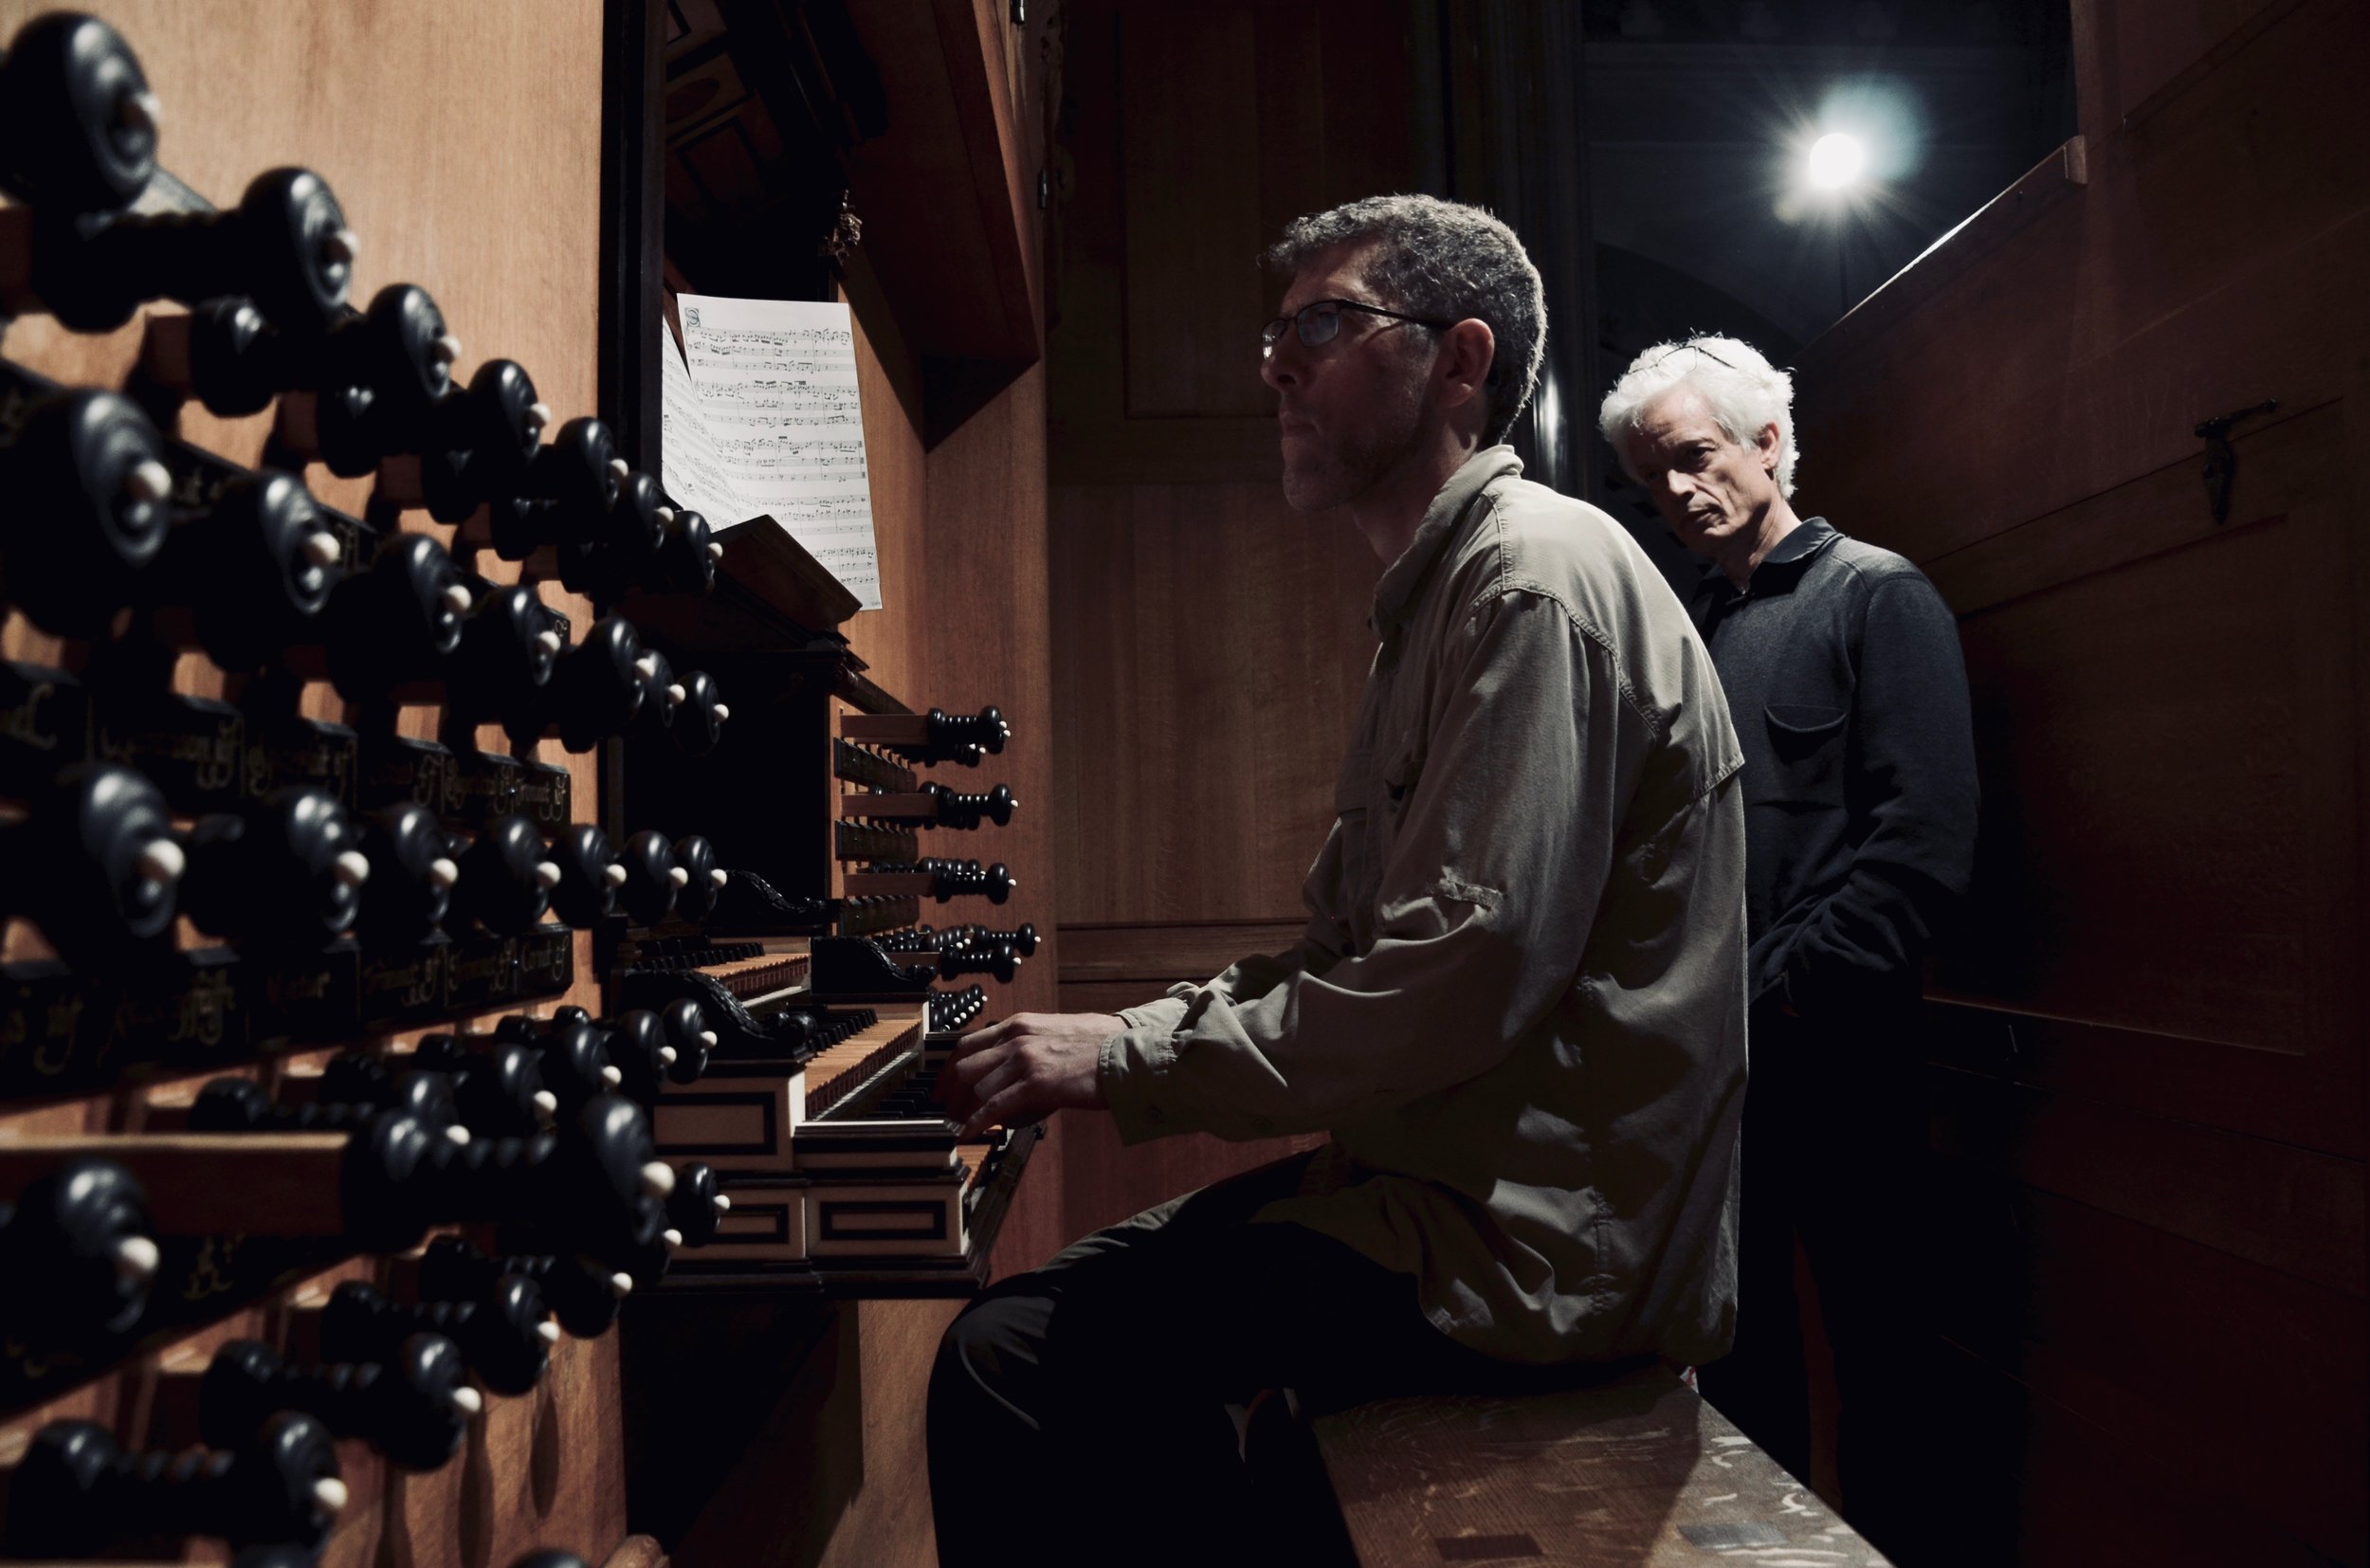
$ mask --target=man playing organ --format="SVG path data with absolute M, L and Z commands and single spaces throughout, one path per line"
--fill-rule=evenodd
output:
M 1372 610 L 1379 644 L 1338 787 L 1339 816 L 1304 886 L 1312 920 L 1300 944 L 1118 1014 L 1023 1014 L 964 1037 L 940 1079 L 954 1113 L 975 1128 L 1074 1108 L 1108 1114 L 1130 1142 L 1196 1130 L 1243 1139 L 1324 1129 L 1331 1141 L 1101 1231 L 974 1303 L 945 1335 L 929 1395 L 931 1481 L 943 1561 L 1220 1561 L 1266 1538 L 1226 1407 L 1281 1386 L 1325 1404 L 1447 1389 L 1542 1387 L 1661 1360 L 1690 1365 L 1723 1354 L 1733 1336 L 1736 1147 L 1745 1072 L 1744 835 L 1738 741 L 1707 651 L 1650 562 L 1605 514 L 1525 481 L 1505 437 L 1533 391 L 1544 341 L 1542 284 L 1514 233 L 1483 210 L 1425 197 L 1388 195 L 1295 220 L 1266 261 L 1290 283 L 1265 337 L 1264 379 L 1277 392 L 1286 501 L 1347 520 L 1386 564 Z

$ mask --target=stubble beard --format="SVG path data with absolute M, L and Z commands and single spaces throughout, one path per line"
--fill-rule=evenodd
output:
M 1424 426 L 1422 398 L 1412 390 L 1357 430 L 1325 441 L 1303 435 L 1294 449 L 1286 447 L 1283 482 L 1285 502 L 1293 511 L 1306 514 L 1330 510 L 1348 503 L 1368 492 L 1408 456 Z

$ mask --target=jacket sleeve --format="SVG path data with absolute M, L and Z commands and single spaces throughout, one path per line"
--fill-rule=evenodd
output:
M 1935 929 L 1970 884 L 1977 825 L 1978 791 L 1968 692 L 1956 621 L 1939 593 L 1922 574 L 1904 572 L 1877 583 L 1866 611 L 1857 669 L 1846 798 L 1855 826 L 1868 825 L 1846 881 L 1787 933 L 1776 988 L 1795 1010 L 1810 1017 L 1869 996 L 1900 995 L 1913 989 Z
M 1444 647 L 1424 764 L 1398 802 L 1377 799 L 1369 810 L 1403 812 L 1376 896 L 1375 941 L 1363 953 L 1334 952 L 1322 915 L 1291 954 L 1242 961 L 1211 982 L 1127 1014 L 1131 1027 L 1105 1044 L 1101 1061 L 1102 1085 L 1127 1141 L 1199 1129 L 1236 1139 L 1314 1129 L 1456 1084 L 1493 1067 L 1572 984 L 1613 860 L 1613 842 L 1643 725 L 1622 699 L 1608 657 L 1555 599 L 1515 588 L 1481 604 Z M 1366 826 L 1344 816 L 1335 843 Z

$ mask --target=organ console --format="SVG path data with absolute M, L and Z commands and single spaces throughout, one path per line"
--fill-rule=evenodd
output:
M 1012 738 L 999 711 L 911 713 L 868 682 L 830 618 L 788 621 L 761 647 L 711 638 L 665 601 L 779 594 L 727 561 L 726 536 L 666 494 L 631 418 L 568 407 L 592 392 L 574 368 L 491 358 L 464 379 L 461 339 L 487 295 L 446 268 L 423 284 L 366 278 L 345 204 L 300 157 L 347 179 L 347 162 L 297 146 L 273 152 L 218 212 L 158 166 L 163 109 L 129 43 L 102 19 L 57 11 L 15 28 L 0 66 L 0 315 L 48 317 L 0 348 L 0 1562 L 120 1557 L 275 1568 L 414 1559 L 567 1568 L 606 1561 L 624 1537 L 618 1332 L 648 1302 L 973 1291 L 1035 1129 L 963 1140 L 928 1100 L 936 1061 L 1035 949 L 1035 929 L 918 928 L 921 899 L 1006 902 L 1017 884 L 1004 865 L 924 856 L 920 833 L 1009 826 L 1012 790 L 956 791 L 916 770 L 977 766 Z M 776 803 L 702 802 L 702 782 L 761 779 L 785 737 L 808 761 Z M 825 682 L 841 696 L 784 717 Z M 643 791 L 646 766 L 687 787 Z

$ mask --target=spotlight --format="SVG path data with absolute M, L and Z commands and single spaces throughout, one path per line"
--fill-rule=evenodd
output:
M 1820 137 L 1809 150 L 1806 173 L 1809 183 L 1814 188 L 1825 191 L 1839 191 L 1854 183 L 1867 166 L 1867 150 L 1859 139 L 1848 134 L 1836 132 Z

